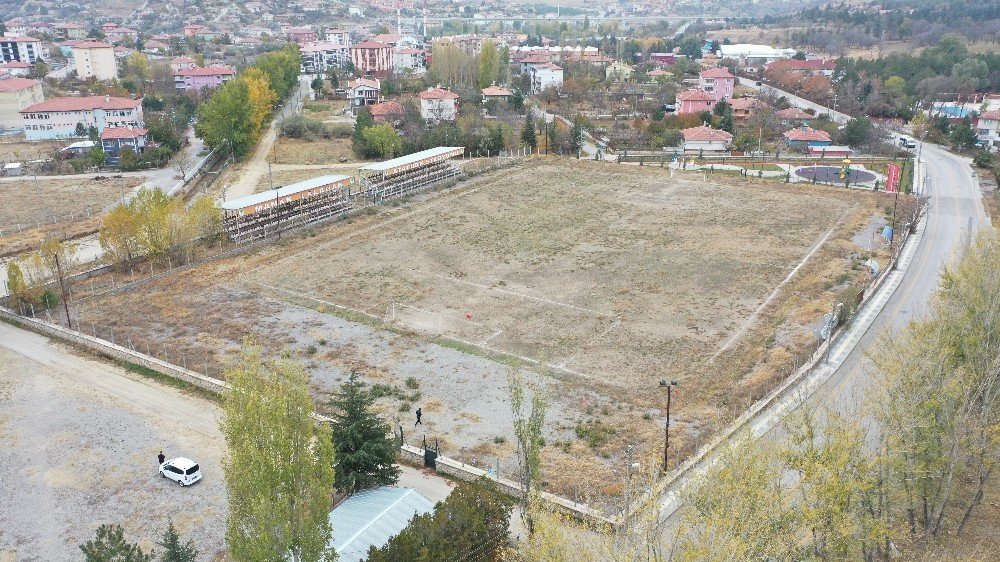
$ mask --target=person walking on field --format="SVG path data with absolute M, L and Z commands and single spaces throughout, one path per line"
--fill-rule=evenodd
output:
M 422 412 L 421 408 L 418 407 L 418 408 L 415 413 L 416 413 L 416 419 L 415 426 L 418 425 L 422 425 L 421 416 L 422 418 Z
M 165 456 L 161 450 L 157 457 L 158 459 L 158 467 L 162 465 L 163 464 L 165 460 Z

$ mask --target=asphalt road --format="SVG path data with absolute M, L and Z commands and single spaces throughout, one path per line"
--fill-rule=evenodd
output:
M 922 151 L 927 173 L 928 219 L 923 238 L 901 283 L 859 343 L 827 381 L 805 403 L 815 408 L 824 407 L 850 412 L 867 393 L 872 381 L 868 374 L 869 363 L 864 353 L 878 343 L 878 338 L 887 330 L 897 330 L 926 313 L 928 305 L 939 285 L 942 269 L 959 256 L 980 229 L 989 227 L 977 181 L 973 176 L 969 159 L 957 156 L 935 145 L 926 144 Z M 767 434 L 773 438 L 781 434 L 780 425 Z

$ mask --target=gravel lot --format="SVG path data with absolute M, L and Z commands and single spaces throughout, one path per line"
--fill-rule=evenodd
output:
M 220 461 L 225 446 L 217 427 L 218 408 L 103 363 L 84 358 L 42 337 L 0 324 L 0 475 L 0 559 L 29 560 L 69 560 L 81 557 L 77 546 L 90 538 L 101 523 L 122 523 L 130 540 L 151 549 L 171 518 L 184 538 L 195 540 L 204 561 L 219 558 L 223 549 L 226 511 L 225 490 Z M 158 477 L 155 456 L 161 448 L 168 457 L 185 455 L 200 462 L 205 479 L 190 488 L 182 488 Z

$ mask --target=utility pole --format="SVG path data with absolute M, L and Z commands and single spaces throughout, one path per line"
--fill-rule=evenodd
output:
M 669 433 L 670 421 L 670 412 L 671 406 L 672 388 L 678 385 L 677 380 L 666 381 L 668 380 L 660 380 L 659 387 L 667 389 L 667 403 L 666 410 L 665 433 L 665 438 L 663 458 L 663 475 L 667 474 L 668 470 Z
M 72 329 L 71 319 L 68 306 L 67 294 L 62 273 L 61 266 L 59 259 L 58 252 L 54 252 L 54 256 L 62 295 L 62 299 L 64 304 L 64 308 L 67 320 L 67 326 Z

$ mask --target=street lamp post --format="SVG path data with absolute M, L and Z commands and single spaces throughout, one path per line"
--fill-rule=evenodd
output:
M 667 392 L 666 418 L 665 425 L 665 438 L 663 458 L 663 473 L 666 474 L 668 470 L 669 433 L 670 421 L 670 415 L 672 391 L 673 387 L 678 385 L 677 380 L 661 380 L 658 385 L 662 388 L 666 388 Z

